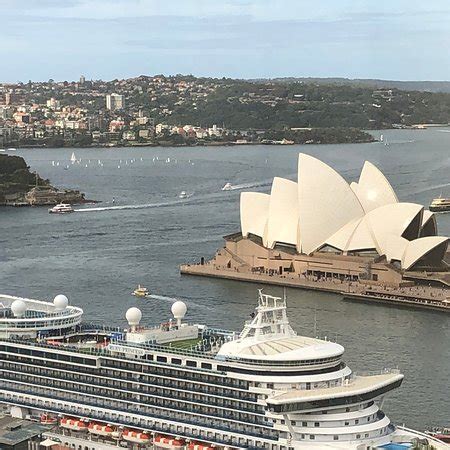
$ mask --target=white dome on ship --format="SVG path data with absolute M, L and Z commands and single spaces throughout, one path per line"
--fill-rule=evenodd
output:
M 62 311 L 66 308 L 67 308 L 69 302 L 67 297 L 61 293 L 54 298 L 53 302 L 56 311 Z
M 172 305 L 171 310 L 173 315 L 175 319 L 181 319 L 185 316 L 187 311 L 187 307 L 185 303 L 181 301 L 177 301 Z
M 126 319 L 128 323 L 130 326 L 134 326 L 139 325 L 140 321 L 142 317 L 142 313 L 141 310 L 136 307 L 132 307 L 127 310 L 126 315 Z
M 17 318 L 23 317 L 27 309 L 27 305 L 26 304 L 23 300 L 17 299 L 11 305 L 11 310 L 15 317 L 19 317 Z

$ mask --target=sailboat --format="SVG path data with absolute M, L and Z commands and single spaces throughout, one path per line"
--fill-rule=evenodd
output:
M 77 160 L 77 159 L 74 152 L 72 152 L 72 154 L 70 160 L 73 165 Z

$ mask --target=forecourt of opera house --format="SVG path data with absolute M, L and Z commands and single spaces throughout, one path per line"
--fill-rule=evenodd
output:
M 218 251 L 211 261 L 181 266 L 181 273 L 237 279 L 360 294 L 365 289 L 369 288 L 373 292 L 386 291 L 407 296 L 414 292 L 415 297 L 429 298 L 432 303 L 438 301 L 446 307 L 449 300 L 450 276 L 447 250 L 449 238 L 438 235 L 436 216 L 420 204 L 401 202 L 383 173 L 369 162 L 365 162 L 358 181 L 350 184 L 330 166 L 311 156 L 299 153 L 297 182 L 275 177 L 269 194 L 254 192 L 241 193 L 240 206 L 241 231 L 225 237 L 226 246 Z

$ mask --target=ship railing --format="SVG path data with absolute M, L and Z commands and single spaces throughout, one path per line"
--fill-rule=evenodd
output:
M 192 425 L 211 428 L 227 432 L 240 433 L 235 427 L 227 427 L 216 425 L 211 425 L 207 419 L 203 421 L 183 418 L 182 421 L 174 415 L 167 414 L 167 415 L 156 414 L 152 412 L 150 417 L 143 409 L 129 408 L 120 408 L 116 404 L 113 409 L 115 415 L 122 413 L 128 413 L 140 415 L 146 415 L 147 419 L 153 418 L 178 422 L 183 425 Z M 256 433 L 247 429 L 241 433 L 243 434 L 264 439 L 277 440 L 278 438 L 275 433 L 271 434 L 267 428 L 268 433 Z M 65 409 L 55 406 L 46 405 L 43 409 L 50 411 L 50 410 L 64 414 L 76 414 L 77 407 L 68 407 Z M 83 399 L 83 406 L 78 409 L 82 411 L 85 409 L 85 405 L 103 408 L 110 408 L 107 403 L 94 400 Z M 110 423 L 114 422 L 110 413 L 101 414 L 97 412 L 92 411 L 88 414 L 90 418 L 96 418 L 106 420 Z M 21 388 L 16 390 L 12 390 L 4 387 L 4 391 L 10 392 L 14 394 L 21 393 L 25 393 L 33 396 L 37 396 L 36 392 L 26 388 Z M 31 407 L 40 408 L 38 402 L 33 402 L 29 400 L 22 399 L 18 401 L 14 400 L 13 402 L 23 404 Z M 72 401 L 69 396 L 62 398 L 48 394 L 48 391 L 44 397 L 58 401 Z M 135 428 L 138 426 L 136 421 L 128 421 L 122 418 L 119 423 L 129 425 Z M 167 427 L 154 427 L 155 423 L 151 428 L 166 433 L 170 431 Z M 197 435 L 193 434 L 188 437 L 200 438 L 200 433 Z M 230 441 L 217 441 L 228 445 Z M 80 417 L 86 417 L 86 413 L 82 412 Z M 0 399 L 6 395 L 0 394 Z M 7 404 L 12 402 L 6 400 Z
M 390 374 L 401 374 L 401 371 L 397 368 L 383 368 L 383 369 L 372 371 L 357 371 L 353 372 L 350 378 L 353 379 L 357 377 L 363 377 L 376 376 Z

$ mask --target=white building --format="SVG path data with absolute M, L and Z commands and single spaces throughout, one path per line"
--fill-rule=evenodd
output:
M 241 194 L 241 228 L 243 237 L 253 234 L 261 238 L 265 247 L 274 248 L 276 244 L 293 246 L 300 253 L 309 255 L 328 248 L 346 255 L 366 253 L 376 254 L 402 269 L 413 270 L 418 261 L 423 266 L 432 266 L 444 259 L 449 238 L 438 236 L 435 215 L 418 204 L 400 202 L 387 179 L 372 163 L 365 162 L 358 183 L 349 184 L 332 168 L 312 156 L 300 153 L 298 163 L 298 178 L 296 182 L 280 178 L 274 178 L 270 194 L 246 192 Z
M 123 95 L 112 93 L 113 94 L 108 94 L 106 97 L 106 107 L 107 109 L 112 111 L 117 110 L 124 109 L 125 105 L 125 99 Z

